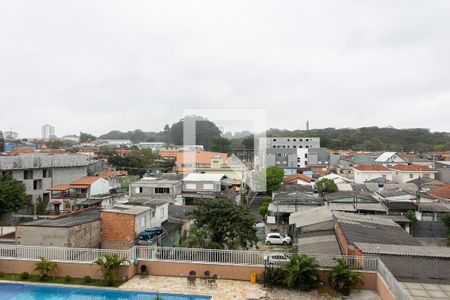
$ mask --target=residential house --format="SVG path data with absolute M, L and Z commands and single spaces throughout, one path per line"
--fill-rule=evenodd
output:
M 137 198 L 156 199 L 163 199 L 170 203 L 174 203 L 177 197 L 180 197 L 182 192 L 182 183 L 183 175 L 179 174 L 162 174 L 161 176 L 155 177 L 145 177 L 137 181 L 130 184 L 129 193 L 131 199 Z
M 183 198 L 195 199 L 196 198 L 224 198 L 229 199 L 235 201 L 239 201 L 239 196 L 237 192 L 237 188 L 233 180 L 228 179 L 224 174 L 206 174 L 192 173 L 183 178 L 182 183 Z
M 332 180 L 335 184 L 350 183 L 352 182 L 352 180 L 348 178 L 341 176 L 338 175 L 333 173 L 331 173 L 320 177 L 318 180 L 324 179 L 328 179 Z
M 367 192 L 351 191 L 346 191 L 340 192 L 331 193 L 324 196 L 331 210 L 334 212 L 336 211 L 369 214 L 386 214 L 386 208 Z
M 443 202 L 450 203 L 450 184 L 447 184 L 431 190 L 427 192 L 429 194 L 435 197 L 439 200 Z
M 379 178 L 385 179 L 391 181 L 393 180 L 393 174 L 394 172 L 388 168 L 382 165 L 374 165 L 370 166 L 366 165 L 357 165 L 353 167 L 354 173 L 354 179 L 355 183 L 363 183 Z
M 95 208 L 91 208 L 54 218 L 41 219 L 19 224 L 16 227 L 16 244 L 26 246 L 39 246 L 62 247 L 87 248 L 99 248 L 101 240 L 101 222 L 99 209 Z
M 116 200 L 124 195 L 115 193 L 111 193 L 111 187 L 108 181 L 103 178 L 96 176 L 87 176 L 78 179 L 68 184 L 62 184 L 54 186 L 48 189 L 51 194 L 50 199 L 55 213 L 59 213 L 61 211 L 68 212 L 94 206 L 103 207 L 108 207 L 114 205 Z
M 128 171 L 124 170 L 116 170 L 116 168 L 108 168 L 101 170 L 99 173 L 99 177 L 100 177 L 108 181 L 111 189 L 117 191 L 121 188 L 122 182 L 124 178 L 128 175 Z
M 250 175 L 247 170 L 246 166 L 241 163 L 233 156 L 227 159 L 229 160 L 224 160 L 223 155 L 217 155 L 211 158 L 210 163 L 197 163 L 193 164 L 193 173 L 207 174 L 222 174 L 231 179 L 240 181 L 243 180 L 245 181 Z
M 419 203 L 418 205 L 418 209 L 416 213 L 416 216 L 417 220 L 422 221 L 438 221 L 445 215 L 450 213 L 450 206 L 449 204 L 439 203 Z
M 375 160 L 375 164 L 382 165 L 386 167 L 390 167 L 394 165 L 401 164 L 408 164 L 408 161 L 400 156 L 397 152 L 385 152 L 378 156 Z
M 101 242 L 102 248 L 111 249 L 128 249 L 136 244 L 137 235 L 145 229 L 151 227 L 152 211 L 150 207 L 143 206 L 123 205 L 118 205 L 113 207 L 101 210 Z
M 168 210 L 169 212 L 169 203 L 164 200 L 150 199 L 140 198 L 138 199 L 131 199 L 125 204 L 135 206 L 145 206 L 151 208 L 151 216 L 150 223 L 149 227 L 156 227 L 161 226 L 161 224 L 167 221 L 169 217 Z
M 374 243 L 394 245 L 402 245 L 421 246 L 420 242 L 409 234 L 399 225 L 392 220 L 371 215 L 364 215 L 349 213 L 335 212 L 335 230 L 338 241 L 343 254 L 346 255 L 359 255 L 358 249 L 355 244 L 358 243 Z
M 273 192 L 272 200 L 269 204 L 266 220 L 266 227 L 269 231 L 276 230 L 280 230 L 284 232 L 289 232 L 289 218 L 292 213 L 309 210 L 323 205 L 324 203 L 322 199 L 315 196 L 311 193 L 300 191 L 292 191 L 286 190 L 284 191 L 279 191 Z
M 445 183 L 436 179 L 426 178 L 417 178 L 406 182 L 408 183 L 412 183 L 416 185 L 421 191 L 426 191 L 434 189 L 441 186 L 445 185 Z
M 300 240 L 307 237 L 315 236 L 319 236 L 334 235 L 334 220 L 332 212 L 328 206 L 320 206 L 307 210 L 299 211 L 291 213 L 289 217 L 290 232 L 293 238 L 293 242 L 296 243 Z
M 426 166 L 418 165 L 409 165 L 398 164 L 389 168 L 395 172 L 392 175 L 392 179 L 397 182 L 401 183 L 405 183 L 411 180 L 421 178 L 430 179 L 434 179 L 436 171 Z
M 86 176 L 88 167 L 90 163 L 89 159 L 85 156 L 72 154 L 25 154 L 17 156 L 0 156 L 0 174 L 4 174 L 8 173 L 12 174 L 13 178 L 20 181 L 25 185 L 26 191 L 31 203 L 35 203 L 39 196 L 47 203 L 50 199 L 50 195 L 48 188 L 56 185 L 67 184 L 81 177 Z
M 283 180 L 283 184 L 293 184 L 306 185 L 310 186 L 312 181 L 312 178 L 308 176 L 301 174 L 294 174 L 292 175 L 286 176 Z
M 175 150 L 165 150 L 161 149 L 158 154 L 163 158 L 170 158 L 175 159 L 176 168 L 176 172 L 182 174 L 187 174 L 191 173 L 195 171 L 197 164 L 198 166 L 211 164 L 211 160 L 215 158 L 221 158 L 223 163 L 227 162 L 228 157 L 229 156 L 225 153 L 206 151 L 185 151 L 177 149 Z

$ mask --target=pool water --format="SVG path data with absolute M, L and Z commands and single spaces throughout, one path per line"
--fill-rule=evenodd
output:
M 44 299 L 59 300 L 129 300 L 133 299 L 140 300 L 154 300 L 158 294 L 162 300 L 208 300 L 212 297 L 205 296 L 169 294 L 161 293 L 133 292 L 118 290 L 111 290 L 90 288 L 56 287 L 58 286 L 40 285 L 17 284 L 11 283 L 0 283 L 0 300 L 42 300 Z

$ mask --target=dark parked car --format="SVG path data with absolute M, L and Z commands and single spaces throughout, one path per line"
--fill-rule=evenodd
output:
M 142 241 L 146 241 L 151 240 L 156 237 L 164 233 L 164 231 L 162 227 L 152 227 L 154 228 L 150 228 L 146 229 L 138 235 L 138 239 Z

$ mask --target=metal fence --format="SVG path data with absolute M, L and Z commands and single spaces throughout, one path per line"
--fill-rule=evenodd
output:
M 137 249 L 137 259 L 150 260 L 177 261 L 202 262 L 208 263 L 227 264 L 261 265 L 264 265 L 264 253 L 259 251 L 229 250 L 206 249 L 192 248 L 156 247 L 145 247 L 139 246 Z
M 265 264 L 265 257 L 270 253 L 261 251 L 227 250 L 188 248 L 135 246 L 127 250 L 98 249 L 82 248 L 47 247 L 12 245 L 0 245 L 0 259 L 31 260 L 38 260 L 41 256 L 53 261 L 91 263 L 104 254 L 116 254 L 120 257 L 128 260 L 131 262 L 138 260 L 175 261 L 243 265 L 259 265 L 261 266 Z M 403 300 L 411 299 L 404 289 L 389 270 L 378 257 L 332 256 L 334 255 L 319 255 L 314 257 L 320 267 L 327 269 L 337 264 L 335 259 L 342 258 L 352 269 L 368 271 L 376 271 L 383 279 L 385 283 L 396 299 Z
M 105 254 L 116 254 L 120 257 L 132 261 L 135 256 L 135 247 L 128 250 L 117 250 L 101 249 L 79 248 L 51 247 L 28 246 L 14 245 L 0 245 L 0 258 L 7 259 L 37 260 L 41 257 L 45 257 L 49 260 L 55 261 L 74 262 L 93 262 L 99 257 Z

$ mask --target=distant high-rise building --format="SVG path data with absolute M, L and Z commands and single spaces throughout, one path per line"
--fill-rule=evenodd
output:
M 41 138 L 45 140 L 49 140 L 55 138 L 55 127 L 51 125 L 47 124 L 42 126 L 41 127 Z

